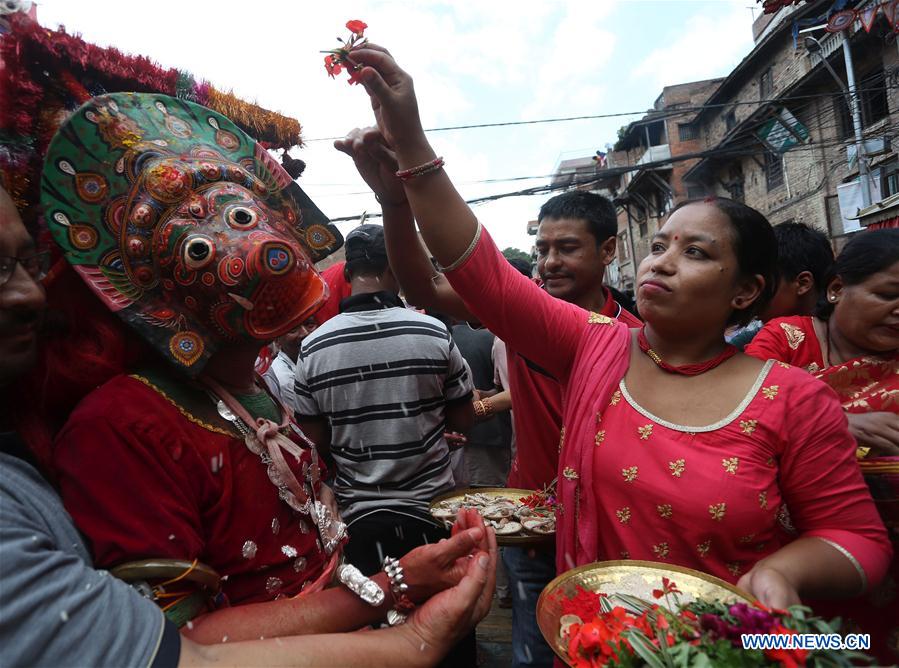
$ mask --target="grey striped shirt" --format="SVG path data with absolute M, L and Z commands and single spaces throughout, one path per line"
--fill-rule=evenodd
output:
M 439 320 L 399 307 L 341 313 L 329 320 L 303 341 L 296 369 L 296 400 L 298 415 L 328 418 L 331 429 L 331 452 L 338 466 L 334 487 L 342 513 L 347 520 L 377 508 L 425 510 L 431 498 L 454 488 L 447 443 L 444 438 L 446 402 L 469 400 L 473 388 L 468 368 L 445 327 Z

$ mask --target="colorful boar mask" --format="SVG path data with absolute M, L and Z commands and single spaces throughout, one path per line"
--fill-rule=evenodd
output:
M 311 265 L 341 246 L 341 235 L 266 150 L 221 115 L 196 104 L 161 95 L 125 93 L 94 97 L 62 125 L 49 147 L 42 178 L 42 205 L 51 231 L 69 261 L 100 299 L 168 359 L 192 375 L 198 374 L 209 357 L 224 344 L 241 341 L 268 342 L 301 324 L 327 299 L 327 286 Z

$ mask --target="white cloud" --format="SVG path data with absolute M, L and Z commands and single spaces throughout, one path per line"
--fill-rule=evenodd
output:
M 726 74 L 727 63 L 748 51 L 749 28 L 745 0 L 720 0 L 708 11 L 727 16 L 705 21 L 683 18 L 683 2 L 640 3 L 644 21 L 621 20 L 620 13 L 635 6 L 621 0 L 493 0 L 346 0 L 341 3 L 303 3 L 287 0 L 256 0 L 252 3 L 235 0 L 157 0 L 149 4 L 130 0 L 44 0 L 37 11 L 42 23 L 53 28 L 60 21 L 92 42 L 151 57 L 164 65 L 184 69 L 242 97 L 301 120 L 305 139 L 336 136 L 373 121 L 364 89 L 325 76 L 320 50 L 334 47 L 347 19 L 362 19 L 369 24 L 368 37 L 386 46 L 414 77 L 425 127 L 434 127 L 616 112 L 645 107 L 663 85 L 708 76 Z M 550 173 L 560 155 L 583 147 L 585 156 L 614 138 L 614 130 L 629 118 L 432 133 L 434 148 L 448 159 L 448 169 L 465 197 L 512 191 L 540 184 L 533 181 L 474 184 L 470 181 Z M 378 209 L 356 174 L 349 159 L 335 151 L 329 142 L 311 142 L 295 154 L 309 164 L 300 182 L 328 216 L 341 217 Z M 530 248 L 524 228 L 548 195 L 504 199 L 477 207 L 475 211 L 501 244 Z M 666 46 L 643 56 L 677 25 L 687 29 Z M 642 81 L 635 87 L 629 64 L 636 62 Z
M 739 62 L 752 48 L 751 18 L 743 0 L 728 0 L 716 5 L 715 13 L 704 12 L 685 19 L 679 24 L 685 27 L 671 42 L 651 51 L 633 70 L 633 77 L 645 77 L 647 86 L 657 89 L 669 85 L 712 78 L 723 75 Z

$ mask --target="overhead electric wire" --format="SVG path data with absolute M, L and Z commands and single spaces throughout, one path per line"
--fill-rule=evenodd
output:
M 625 166 L 604 170 L 600 176 L 592 175 L 588 178 L 571 180 L 557 185 L 547 184 L 517 191 L 493 194 L 465 200 L 468 205 L 475 205 L 511 197 L 540 195 L 558 191 L 563 191 L 595 183 L 605 179 L 628 172 L 655 168 L 686 160 L 690 160 L 704 157 L 721 156 L 737 157 L 757 154 L 762 151 L 755 147 L 727 149 L 715 149 L 672 157 L 668 159 L 644 163 L 638 166 Z M 846 146 L 852 144 L 854 140 L 832 140 L 795 146 L 790 149 L 790 153 L 799 151 L 818 150 L 835 146 Z M 359 220 L 360 215 L 331 218 L 331 222 L 342 222 Z M 883 127 L 882 131 L 894 131 L 899 129 L 899 123 Z M 367 218 L 374 218 L 382 216 L 377 212 L 369 212 Z
M 769 152 L 755 132 L 771 118 L 763 116 L 729 137 L 725 134 L 719 141 L 727 140 L 728 145 L 636 165 L 627 165 L 605 168 L 599 173 L 590 174 L 587 178 L 566 180 L 554 185 L 550 183 L 516 191 L 488 195 L 466 200 L 468 204 L 475 205 L 510 197 L 530 196 L 565 190 L 591 184 L 626 173 L 656 168 L 688 160 L 722 157 L 737 157 L 762 154 Z M 810 132 L 828 134 L 826 130 L 845 130 L 844 121 L 837 117 L 837 106 L 833 104 L 817 110 L 813 127 L 809 127 Z M 831 137 L 825 140 L 811 141 L 793 146 L 785 153 L 794 154 L 804 151 L 818 151 L 839 146 L 848 146 L 856 143 L 851 131 L 844 137 Z M 795 96 L 789 99 L 808 99 L 805 105 L 788 109 L 797 119 L 811 109 L 816 101 L 826 98 L 833 100 L 845 96 L 842 91 L 811 95 Z M 557 175 L 543 175 L 530 177 L 523 176 L 470 182 L 472 184 L 550 178 Z M 878 127 L 875 136 L 890 136 L 899 129 L 899 122 Z M 886 91 L 899 86 L 886 85 L 856 91 L 859 95 L 863 92 Z M 332 218 L 332 223 L 357 220 L 359 215 Z M 369 213 L 368 218 L 379 217 L 380 213 Z M 647 120 L 656 121 L 663 118 L 659 115 Z M 346 193 L 345 195 L 367 194 L 371 191 L 356 193 Z M 782 102 L 788 98 L 781 98 L 776 102 Z M 842 164 L 846 160 L 840 160 L 836 165 Z M 750 104 L 761 104 L 758 100 Z M 873 136 L 866 135 L 866 140 Z
M 817 113 L 816 131 L 840 129 L 841 121 L 836 118 L 836 107 L 832 105 Z M 498 183 L 531 180 L 542 178 L 552 178 L 556 174 L 546 174 L 542 175 L 521 176 L 476 180 L 458 183 L 461 185 L 472 185 L 488 183 Z M 752 140 L 754 144 L 759 142 L 759 138 L 752 133 L 770 119 L 764 118 L 750 126 L 743 129 L 728 139 L 728 143 L 736 143 L 741 140 Z M 793 107 L 788 110 L 797 118 L 805 115 L 806 111 L 812 107 L 813 102 L 808 102 L 800 107 Z M 370 191 L 357 191 L 345 193 L 328 193 L 326 197 L 353 196 L 366 194 Z M 842 91 L 816 95 L 819 100 L 825 98 L 835 100 L 843 96 Z M 861 89 L 858 93 L 890 90 L 891 86 L 883 86 L 867 89 Z M 314 184 L 320 187 L 329 187 L 336 184 Z M 814 142 L 815 146 L 822 147 L 822 142 Z M 848 141 L 851 136 L 851 132 L 844 138 Z M 851 118 L 846 120 L 851 126 Z M 657 116 L 654 121 L 662 120 Z
M 575 121 L 582 120 L 596 120 L 619 117 L 645 115 L 650 116 L 644 120 L 647 124 L 676 116 L 697 113 L 710 109 L 729 108 L 745 105 L 781 104 L 793 101 L 831 96 L 835 93 L 813 93 L 811 94 L 787 96 L 776 98 L 754 100 L 732 101 L 724 103 L 709 104 L 658 111 L 652 109 L 646 110 L 608 113 L 604 114 L 586 115 L 517 121 L 508 121 L 489 123 L 480 123 L 430 128 L 423 130 L 427 132 L 439 132 L 461 130 L 532 125 Z M 304 143 L 331 141 L 344 138 L 342 136 L 303 139 Z M 897 87 L 890 84 L 887 89 Z M 857 89 L 858 94 L 864 89 Z M 842 95 L 842 91 L 834 94 Z

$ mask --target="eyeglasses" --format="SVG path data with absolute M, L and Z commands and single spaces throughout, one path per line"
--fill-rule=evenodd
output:
M 43 251 L 30 256 L 23 258 L 4 256 L 0 256 L 0 287 L 4 286 L 10 279 L 15 272 L 16 264 L 20 264 L 31 277 L 36 281 L 43 279 L 47 274 L 49 270 L 51 262 L 51 255 L 49 251 Z

